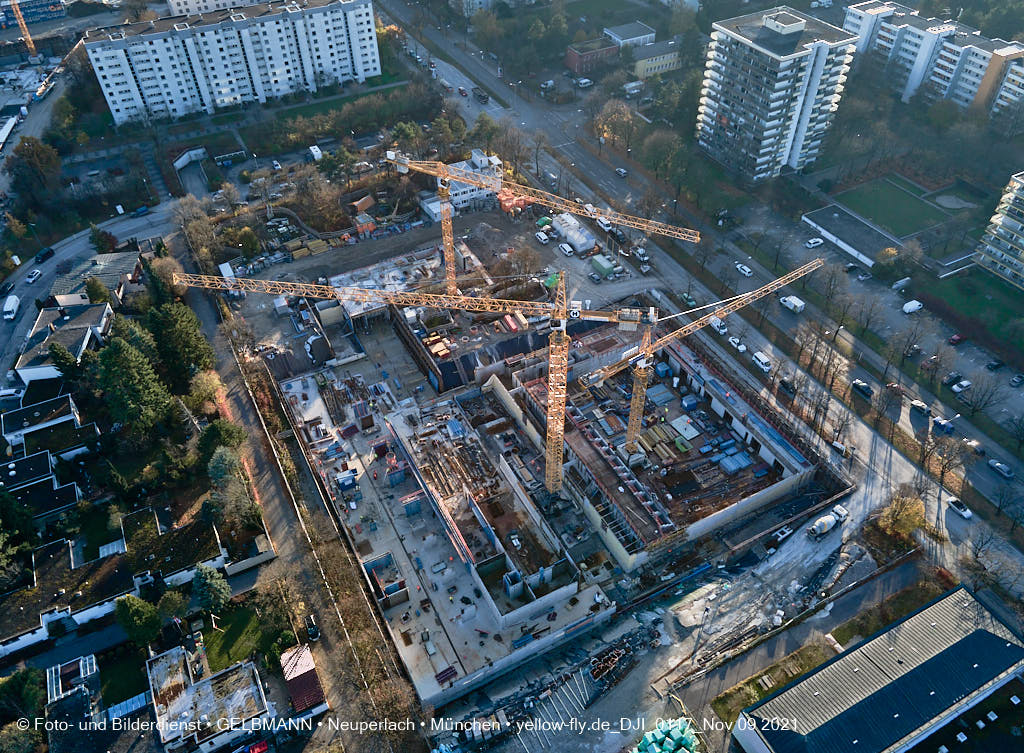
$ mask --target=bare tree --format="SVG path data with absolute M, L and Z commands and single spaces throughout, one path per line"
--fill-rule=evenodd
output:
M 898 415 L 895 421 L 889 416 L 889 412 L 895 407 L 902 404 L 902 399 L 898 394 L 891 390 L 883 387 L 874 397 L 872 402 L 876 413 L 874 424 L 877 429 L 883 420 L 889 420 L 891 425 L 889 434 L 891 439 L 893 433 L 893 429 L 898 420 Z
M 880 297 L 872 295 L 859 297 L 854 313 L 855 320 L 861 328 L 862 334 L 870 330 L 873 324 L 876 324 L 881 318 L 884 312 L 884 304 Z
M 964 392 L 960 393 L 960 398 L 967 407 L 970 416 L 997 406 L 1007 398 L 1004 382 L 995 375 L 987 372 L 977 372 L 972 379 L 972 386 Z
M 956 353 L 951 347 L 944 343 L 939 345 L 931 361 L 933 365 L 931 377 L 933 383 L 937 382 L 941 375 L 947 373 L 952 367 L 956 359 Z
M 978 560 L 997 543 L 997 538 L 996 534 L 992 528 L 987 526 L 975 526 L 972 531 L 968 539 L 968 543 L 971 554 L 974 559 Z
M 833 431 L 833 441 L 839 441 L 845 434 L 848 430 L 852 422 L 852 416 L 851 412 L 841 405 L 839 409 L 833 415 L 832 423 Z
M 842 292 L 837 295 L 834 300 L 831 313 L 836 325 L 835 329 L 832 335 L 832 341 L 835 342 L 840 330 L 849 324 L 853 318 L 855 310 L 858 305 L 858 298 L 847 292 Z
M 713 254 L 714 248 L 710 241 L 703 237 L 694 247 L 693 252 L 694 260 L 703 268 L 707 267 L 708 262 Z
M 945 477 L 949 474 L 965 469 L 972 458 L 973 453 L 968 449 L 962 441 L 950 436 L 941 436 L 934 440 L 935 444 L 935 458 L 939 472 L 939 487 L 945 486 Z
M 1011 418 L 1006 422 L 1005 426 L 1017 444 L 1016 448 L 1018 453 L 1024 445 L 1024 413 Z
M 538 129 L 532 133 L 532 142 L 534 151 L 535 169 L 536 175 L 540 176 L 539 159 L 540 153 L 548 146 L 549 142 L 546 132 Z
M 919 317 L 913 317 L 904 328 L 894 335 L 890 342 L 896 350 L 898 362 L 901 367 L 912 352 L 913 346 L 918 345 L 930 332 L 931 328 L 927 321 Z
M 824 299 L 826 309 L 830 308 L 835 298 L 848 288 L 848 280 L 843 266 L 833 263 L 828 263 L 823 266 L 818 274 L 814 275 L 816 286 Z
M 1002 514 L 1020 499 L 1019 489 L 1015 482 L 1004 481 L 999 484 L 989 499 L 996 508 L 998 514 Z

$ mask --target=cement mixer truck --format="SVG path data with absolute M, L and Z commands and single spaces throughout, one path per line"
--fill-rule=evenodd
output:
M 848 511 L 840 505 L 835 505 L 830 513 L 822 516 L 817 519 L 807 529 L 807 535 L 811 538 L 816 540 L 823 537 L 849 517 Z

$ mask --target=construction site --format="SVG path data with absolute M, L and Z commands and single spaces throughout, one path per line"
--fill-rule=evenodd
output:
M 452 236 L 450 211 L 442 200 L 442 241 L 363 268 L 346 248 L 337 251 L 338 274 L 303 283 L 301 262 L 267 268 L 251 276 L 179 275 L 183 283 L 227 292 L 256 331 L 257 350 L 276 380 L 284 406 L 324 499 L 362 565 L 363 575 L 422 703 L 441 707 L 557 648 L 577 644 L 596 627 L 604 635 L 614 618 L 659 582 L 674 587 L 690 574 L 737 555 L 722 545 L 724 531 L 748 525 L 762 512 L 800 497 L 814 483 L 821 488 L 821 463 L 795 439 L 797 433 L 727 378 L 728 369 L 684 338 L 711 322 L 778 290 L 821 265 L 815 261 L 753 292 L 684 316 L 669 297 L 638 280 L 599 290 L 577 283 L 579 260 L 542 250 L 539 267 L 512 281 L 494 271 L 534 229 L 519 210 L 509 210 L 504 226 L 484 223 L 459 240 Z M 590 674 L 588 692 L 597 693 L 633 661 L 633 649 L 604 649 L 604 668 Z M 604 211 L 624 226 L 681 236 L 684 231 Z M 581 209 L 534 188 L 531 200 L 550 209 Z M 635 625 L 627 644 L 646 645 L 652 638 Z M 447 166 L 426 165 L 440 175 Z

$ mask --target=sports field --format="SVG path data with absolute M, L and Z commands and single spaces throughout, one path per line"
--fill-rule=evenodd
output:
M 884 178 L 879 178 L 839 194 L 834 199 L 854 212 L 899 238 L 909 236 L 939 223 L 946 219 L 947 215 L 935 206 L 909 193 L 905 190 Z

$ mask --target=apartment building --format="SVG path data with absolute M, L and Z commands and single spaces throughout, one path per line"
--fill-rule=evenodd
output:
M 975 108 L 993 114 L 1018 102 L 1024 89 L 1023 43 L 987 38 L 977 30 L 953 21 L 921 17 L 916 10 L 897 3 L 870 0 L 847 8 L 843 29 L 858 35 L 857 48 L 860 52 L 874 51 L 885 58 L 887 75 L 903 100 L 907 101 L 919 91 L 924 91 L 930 98 L 951 100 L 962 108 Z
M 171 118 L 251 102 L 263 102 L 298 91 L 314 92 L 323 85 L 354 80 L 360 82 L 381 72 L 371 0 L 308 0 L 301 5 L 296 2 L 272 2 L 199 14 L 176 16 L 91 30 L 84 37 L 85 48 L 117 125 L 132 120 Z
M 1024 170 L 1012 176 L 981 241 L 977 249 L 977 263 L 983 268 L 999 276 L 1019 288 L 1024 289 Z
M 838 106 L 855 47 L 856 36 L 791 8 L 782 6 L 714 23 L 698 110 L 697 141 L 714 159 L 756 181 L 778 176 L 783 169 L 798 170 L 813 162 Z

